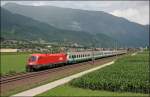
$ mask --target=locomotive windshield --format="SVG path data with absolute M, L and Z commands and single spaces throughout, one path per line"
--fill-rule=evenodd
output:
M 31 56 L 29 60 L 31 62 L 36 61 L 36 56 Z

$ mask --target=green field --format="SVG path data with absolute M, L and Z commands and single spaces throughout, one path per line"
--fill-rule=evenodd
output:
M 72 81 L 71 84 L 72 85 L 77 87 L 88 88 L 95 90 L 101 90 L 118 91 L 124 91 L 128 92 L 129 91 L 131 92 L 148 93 L 150 88 L 149 77 L 149 67 L 148 63 L 149 63 L 148 57 L 149 57 L 148 53 L 144 52 L 142 53 L 138 53 L 138 54 L 134 56 L 129 56 L 131 55 L 122 58 L 116 61 L 115 64 L 112 65 L 102 69 L 96 71 L 86 75 L 80 78 L 78 78 Z
M 72 81 L 66 85 L 63 85 L 55 88 L 51 90 L 41 94 L 38 96 L 148 96 L 148 92 L 150 88 L 149 77 L 149 68 L 148 64 L 149 60 L 149 52 L 143 52 L 138 54 L 134 56 L 129 55 L 122 58 L 116 61 L 115 64 L 113 64 L 104 68 L 91 73 L 85 75 Z
M 148 53 L 144 52 L 142 53 L 138 53 L 138 54 L 134 56 L 129 56 L 131 55 L 122 58 L 116 61 L 115 64 L 109 66 L 91 73 L 84 76 L 80 78 L 78 78 L 72 81 L 70 84 L 77 87 L 85 88 L 89 88 L 95 90 L 101 90 L 118 91 L 135 92 L 144 93 L 148 93 L 150 88 L 149 77 L 149 57 Z
M 2 75 L 6 74 L 10 74 L 20 72 L 25 72 L 25 66 L 27 62 L 27 59 L 29 55 L 29 53 L 1 53 L 0 59 L 1 61 L 0 60 L 1 69 L 1 73 Z
M 67 96 L 104 96 L 108 97 L 106 96 L 112 96 L 110 97 L 115 96 L 123 96 L 127 97 L 132 96 L 141 96 L 139 97 L 144 96 L 148 96 L 148 94 L 135 93 L 125 92 L 112 92 L 101 90 L 102 91 L 98 90 L 85 89 L 71 86 L 67 84 L 60 86 L 55 88 L 51 90 L 46 92 L 36 96 L 44 96 L 42 97 L 51 96 L 53 97 L 54 96 L 60 97 L 63 96 L 69 97 Z

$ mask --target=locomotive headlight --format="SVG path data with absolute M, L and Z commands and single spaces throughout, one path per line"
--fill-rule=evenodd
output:
M 29 65 L 35 65 L 35 62 L 30 62 Z
M 63 60 L 63 57 L 59 57 L 59 60 Z

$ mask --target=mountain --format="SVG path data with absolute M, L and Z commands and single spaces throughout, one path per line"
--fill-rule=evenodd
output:
M 115 40 L 105 35 L 101 34 L 99 34 L 93 35 L 86 32 L 81 31 L 77 31 L 65 30 L 59 29 L 42 22 L 40 22 L 31 18 L 21 15 L 15 13 L 11 13 L 11 12 L 3 8 L 1 8 L 1 38 L 9 39 L 26 40 L 42 40 L 50 42 L 61 42 L 65 41 L 69 42 L 76 43 L 88 46 L 94 41 L 97 41 L 93 43 L 96 43 L 98 47 L 98 45 L 100 45 L 104 47 L 112 46 Z
M 148 39 L 149 41 L 149 27 L 132 22 L 131 22 L 123 18 L 114 16 L 110 14 L 106 13 L 102 11 L 91 11 L 75 9 L 67 8 L 62 8 L 51 6 L 34 6 L 20 5 L 12 3 L 9 3 L 3 6 L 3 7 L 11 11 L 12 12 L 17 13 L 22 15 L 27 16 L 39 21 L 44 22 L 50 25 L 54 26 L 58 28 L 70 30 L 81 31 L 87 32 L 94 35 L 98 33 L 102 34 L 101 33 L 113 38 L 117 40 L 124 45 L 132 47 L 145 46 L 149 44 Z

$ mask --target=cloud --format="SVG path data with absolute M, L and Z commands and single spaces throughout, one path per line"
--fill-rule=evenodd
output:
M 110 12 L 110 14 L 121 17 L 123 17 L 131 21 L 139 23 L 145 25 L 145 24 L 149 24 L 149 10 L 148 6 L 143 6 L 145 7 L 136 8 L 138 9 L 131 8 L 120 10 L 115 10 L 112 12 Z
M 40 2 L 35 2 L 30 5 L 37 6 L 41 6 L 46 5 L 46 2 L 38 1 Z

